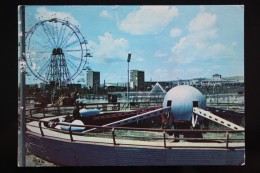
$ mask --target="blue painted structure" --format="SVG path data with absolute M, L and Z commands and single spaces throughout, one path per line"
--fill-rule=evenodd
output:
M 84 130 L 86 128 L 82 127 L 77 127 L 73 126 L 72 128 L 71 126 L 71 131 L 80 132 Z M 80 120 L 75 120 L 71 123 L 73 124 L 78 125 L 84 125 L 84 123 Z M 69 126 L 63 125 L 59 127 L 61 127 L 61 130 L 67 130 L 68 131 L 69 130 Z
M 193 110 L 193 101 L 198 101 L 198 107 L 204 109 L 205 111 L 206 107 L 206 98 L 205 98 L 200 91 L 193 87 L 188 85 L 179 85 L 169 90 L 165 96 L 163 103 L 163 107 L 167 107 L 167 102 L 171 100 L 171 113 L 173 117 L 175 120 L 186 121 L 191 121 Z M 203 118 L 199 116 L 199 121 L 203 120 Z
M 100 110 L 98 109 L 81 109 L 79 112 L 82 118 L 83 117 L 90 117 L 98 115 L 100 112 Z

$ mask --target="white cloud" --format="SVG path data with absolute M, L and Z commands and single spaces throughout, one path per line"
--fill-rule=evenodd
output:
M 190 63 L 193 59 L 194 58 L 191 53 L 186 51 L 189 50 L 193 49 L 194 45 L 199 43 L 195 41 L 197 40 L 195 39 L 193 39 L 191 35 L 189 35 L 180 39 L 180 41 L 173 47 L 172 48 L 172 54 L 174 55 L 169 59 L 179 63 Z
M 114 39 L 111 33 L 107 32 L 103 35 L 98 37 L 99 41 L 99 43 L 98 44 L 92 41 L 89 41 L 89 47 L 94 53 L 93 52 L 94 59 L 98 62 L 106 63 L 109 62 L 116 61 L 119 59 L 125 59 L 128 52 L 128 42 L 126 39 L 122 38 Z
M 35 18 L 37 19 L 41 18 L 41 19 L 45 20 L 53 18 L 67 19 L 68 20 L 74 25 L 79 25 L 79 23 L 70 13 L 55 11 L 51 11 L 49 10 L 45 7 L 39 7 L 37 10 L 37 14 L 35 14 Z
M 144 58 L 140 57 L 135 60 L 138 62 L 143 62 L 144 60 Z
M 218 70 L 222 67 L 218 65 L 215 65 L 211 67 L 213 68 L 211 69 L 216 70 Z
M 111 9 L 114 10 L 118 8 L 119 7 L 121 7 L 119 5 L 118 5 L 111 6 Z
M 173 71 L 169 71 L 165 69 L 157 69 L 153 70 L 150 74 L 152 76 L 148 78 L 152 78 L 152 80 L 157 81 L 169 80 L 173 80 L 176 79 L 177 75 L 178 74 Z
M 224 45 L 220 43 L 216 43 L 214 44 L 213 44 L 208 47 L 208 51 L 207 52 L 209 57 L 216 58 L 214 59 L 225 58 L 230 58 L 235 56 L 235 54 L 232 43 L 231 45 Z M 215 56 L 212 56 L 213 55 Z
M 188 69 L 188 73 L 190 73 L 192 74 L 188 76 L 192 76 L 194 74 L 199 74 L 205 70 L 206 69 L 197 68 L 193 67 L 195 68 L 190 68 Z
M 178 37 L 182 35 L 182 30 L 178 28 L 173 28 L 170 32 L 170 36 L 174 38 L 174 37 Z
M 167 53 L 160 51 L 162 50 L 157 50 L 154 54 L 155 57 L 166 57 L 167 55 Z
M 134 35 L 155 34 L 160 32 L 161 31 L 172 21 L 174 17 L 178 16 L 178 10 L 176 7 L 164 6 L 142 6 L 139 10 L 133 11 L 128 14 L 126 18 L 122 20 L 119 24 L 119 28 L 120 30 L 131 34 Z
M 236 46 L 237 44 L 237 42 L 232 42 L 231 44 L 232 46 Z
M 204 6 L 206 5 L 201 5 L 200 8 L 200 12 L 205 12 L 206 7 Z
M 109 11 L 103 10 L 104 11 L 100 11 L 102 12 L 98 15 L 105 18 L 113 18 L 113 16 L 109 13 L 107 12 Z
M 205 69 L 199 68 L 193 67 L 195 68 L 190 68 L 185 66 L 179 67 L 181 66 L 177 66 L 177 67 L 169 69 L 161 69 L 161 68 L 153 70 L 151 73 L 151 76 L 148 76 L 148 79 L 152 78 L 155 82 L 156 80 L 161 81 L 165 81 L 181 79 L 187 79 L 203 77 L 207 77 L 212 74 L 213 74 L 213 72 L 211 68 Z
M 181 79 L 188 79 L 189 77 L 189 75 L 196 76 L 196 74 L 194 74 L 194 69 L 185 68 L 181 68 L 177 67 L 179 68 L 163 69 L 161 69 L 161 68 L 153 70 L 151 73 L 151 77 L 147 77 L 150 78 L 152 77 L 153 80 L 164 81 L 174 80 Z M 202 73 L 200 72 L 195 72 L 198 73 Z
M 205 12 L 201 12 L 192 20 L 191 20 L 188 26 L 189 34 L 181 38 L 180 38 L 179 42 L 175 44 L 172 48 L 172 57 L 168 60 L 173 61 L 180 63 L 189 63 L 208 60 L 211 59 L 221 58 L 225 58 L 234 56 L 233 46 L 231 46 L 235 44 L 229 45 L 225 45 L 221 43 L 213 43 L 214 39 L 217 38 L 217 29 L 216 25 L 217 15 Z M 205 11 L 205 7 L 200 7 L 203 9 L 200 11 Z
M 216 20 L 217 20 L 217 16 L 215 14 L 205 13 L 199 13 L 189 24 L 188 28 L 190 32 L 192 32 L 205 31 L 210 30 L 215 28 Z

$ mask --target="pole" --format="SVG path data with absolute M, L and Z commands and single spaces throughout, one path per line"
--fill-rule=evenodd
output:
M 26 66 L 25 59 L 25 7 L 21 4 L 18 8 L 18 42 L 19 62 L 19 72 L 20 80 L 19 78 L 20 96 L 20 133 L 18 130 L 18 156 L 19 154 L 18 166 L 23 167 L 27 166 L 26 165 L 26 160 L 25 155 L 26 157 L 25 138 L 25 133 L 26 129 L 25 122 L 25 108 L 26 110 L 25 103 L 25 70 Z
M 128 70 L 127 77 L 128 75 L 127 88 L 127 102 L 129 105 L 129 63 L 131 59 L 131 53 L 128 53 L 128 59 L 127 57 L 128 66 Z
M 127 89 L 127 102 L 129 105 L 129 61 L 128 63 L 128 71 L 127 76 L 128 76 Z

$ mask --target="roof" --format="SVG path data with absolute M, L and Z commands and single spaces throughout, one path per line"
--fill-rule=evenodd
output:
M 149 93 L 148 95 L 158 94 L 162 93 L 166 93 L 166 92 L 161 86 L 161 85 L 157 82 L 155 86 L 153 88 Z

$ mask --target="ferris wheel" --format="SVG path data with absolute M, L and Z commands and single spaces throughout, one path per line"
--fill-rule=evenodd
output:
M 91 56 L 87 47 L 87 40 L 83 36 L 78 28 L 67 20 L 55 18 L 51 18 L 53 19 L 43 20 L 35 24 L 26 34 L 26 63 L 29 70 L 33 75 L 36 79 L 46 83 L 54 82 L 60 86 L 62 86 L 73 82 L 76 77 L 81 74 L 87 64 L 87 57 L 91 57 Z

